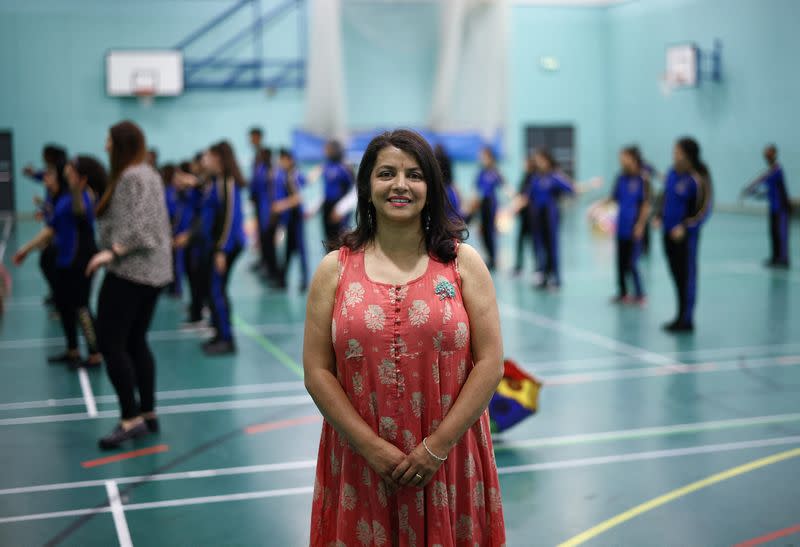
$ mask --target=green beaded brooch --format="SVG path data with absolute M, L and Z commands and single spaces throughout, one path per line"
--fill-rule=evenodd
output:
M 443 300 L 447 298 L 455 298 L 456 294 L 455 288 L 452 283 L 446 280 L 441 280 L 435 284 L 435 294 L 439 295 L 440 300 Z

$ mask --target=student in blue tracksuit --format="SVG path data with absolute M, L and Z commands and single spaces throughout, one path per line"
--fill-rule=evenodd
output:
M 87 264 L 97 251 L 94 234 L 94 201 L 91 190 L 96 188 L 102 191 L 106 182 L 106 172 L 100 163 L 92 157 L 80 156 L 71 162 L 50 168 L 45 176 L 45 183 L 49 185 L 52 178 L 56 179 L 55 205 L 44 229 L 30 242 L 21 248 L 13 259 L 19 266 L 33 249 L 52 241 L 55 251 L 55 270 L 54 295 L 67 345 L 66 353 L 48 358 L 50 363 L 65 363 L 74 369 L 81 367 L 98 367 L 103 361 L 98 349 L 94 321 L 89 305 L 92 277 L 86 275 Z M 79 324 L 83 332 L 90 355 L 86 361 L 81 360 L 77 335 Z
M 45 180 L 45 175 L 49 169 L 54 168 L 59 165 L 65 165 L 67 161 L 67 151 L 62 147 L 57 145 L 49 144 L 42 149 L 42 158 L 45 168 L 40 170 L 35 169 L 32 165 L 27 165 L 22 172 L 32 180 L 43 184 L 45 188 L 45 194 L 43 198 L 38 196 L 34 197 L 34 204 L 37 209 L 36 218 L 46 223 L 55 203 L 52 194 Z M 45 300 L 46 306 L 55 306 L 53 292 L 55 269 L 55 249 L 51 243 L 40 252 L 39 263 L 40 270 L 48 284 L 49 293 Z
M 518 222 L 518 228 L 515 266 L 513 272 L 515 276 L 522 274 L 525 251 L 525 247 L 528 239 L 531 238 L 531 203 L 529 202 L 521 208 L 517 214 Z M 535 162 L 532 154 L 525 158 L 525 169 L 521 178 L 517 195 L 522 196 L 527 196 L 529 192 L 529 186 L 536 171 Z M 534 252 L 534 271 L 541 272 L 541 264 L 536 262 L 536 258 L 540 253 Z
M 224 141 L 211 147 L 203 156 L 204 165 L 212 180 L 210 189 L 203 204 L 203 229 L 211 246 L 208 258 L 209 288 L 209 299 L 215 336 L 202 347 L 206 355 L 222 355 L 236 352 L 233 334 L 231 307 L 227 292 L 227 288 L 231 271 L 246 242 L 245 238 L 241 194 L 241 189 L 245 184 L 235 159 L 234 153 L 228 142 Z
M 443 145 L 437 144 L 434 149 L 434 154 L 440 167 L 449 205 L 448 214 L 452 220 L 463 223 L 464 219 L 461 198 L 453 180 L 452 166 L 452 162 Z
M 647 299 L 637 265 L 642 249 L 644 234 L 651 210 L 650 201 L 651 190 L 648 176 L 645 171 L 638 148 L 634 147 L 626 147 L 620 153 L 621 172 L 618 176 L 611 195 L 605 202 L 616 202 L 618 206 L 618 216 L 616 226 L 618 294 L 611 301 L 616 303 L 645 305 Z M 634 298 L 629 295 L 626 282 L 628 275 L 632 279 L 634 290 Z
M 183 253 L 183 266 L 189 286 L 190 300 L 187 319 L 182 323 L 182 328 L 194 329 L 203 327 L 203 309 L 207 306 L 208 286 L 208 274 L 206 270 L 206 264 L 210 246 L 202 227 L 202 216 L 203 204 L 210 187 L 207 175 L 202 164 L 203 153 L 198 153 L 191 162 L 181 164 L 181 168 L 174 177 L 179 191 L 182 214 L 175 229 L 176 233 L 173 239 L 173 247 Z
M 695 140 L 687 137 L 679 140 L 673 148 L 673 167 L 667 174 L 660 216 L 663 230 L 665 250 L 676 289 L 678 314 L 675 320 L 664 325 L 666 331 L 676 333 L 694 331 L 693 315 L 696 301 L 697 283 L 697 259 L 700 231 L 701 227 L 710 215 L 713 201 L 713 193 L 709 170 L 701 159 L 700 148 Z
M 490 271 L 495 269 L 496 263 L 496 227 L 495 223 L 498 204 L 497 191 L 503 184 L 503 179 L 496 166 L 496 157 L 493 150 L 489 147 L 484 147 L 480 153 L 480 160 L 482 168 L 476 180 L 476 185 L 481 222 L 481 233 L 484 246 L 488 255 L 487 265 Z
M 339 219 L 332 215 L 337 202 L 345 196 L 354 184 L 353 172 L 344 164 L 344 154 L 341 144 L 336 141 L 329 141 L 325 146 L 325 155 L 326 159 L 322 172 L 322 176 L 324 183 L 324 200 L 322 206 L 322 216 L 325 239 L 328 246 L 335 244 L 339 237 L 347 228 L 349 221 L 349 215 Z
M 281 268 L 280 288 L 286 288 L 286 275 L 292 258 L 296 253 L 300 259 L 301 275 L 301 291 L 305 291 L 308 285 L 309 275 L 304 232 L 304 217 L 301 192 L 306 183 L 304 176 L 297 168 L 292 153 L 286 149 L 281 149 L 280 154 L 280 176 L 276 177 L 275 194 L 275 200 L 272 206 L 273 214 L 278 216 L 280 224 L 286 228 L 287 240 L 283 264 Z
M 768 145 L 764 151 L 764 158 L 768 165 L 768 170 L 745 188 L 742 196 L 754 195 L 762 188 L 766 190 L 766 196 L 769 202 L 769 211 L 770 219 L 769 226 L 771 241 L 771 257 L 765 262 L 765 266 L 777 268 L 789 268 L 789 230 L 791 206 L 784 178 L 784 172 L 778 161 L 778 153 L 776 145 Z
M 173 238 L 178 234 L 177 226 L 183 211 L 180 195 L 180 191 L 175 183 L 174 177 L 176 170 L 176 166 L 172 164 L 166 164 L 159 170 L 164 186 L 164 191 L 168 214 Z M 180 299 L 182 295 L 182 286 L 184 271 L 183 254 L 184 250 L 181 248 L 173 247 L 173 270 L 174 278 L 173 282 L 168 285 L 167 292 L 171 297 Z
M 564 174 L 557 170 L 557 165 L 551 154 L 545 150 L 537 150 L 534 154 L 536 172 L 531 180 L 528 191 L 528 196 L 531 207 L 531 226 L 534 244 L 534 252 L 537 256 L 537 263 L 543 266 L 542 274 L 537 283 L 537 288 L 556 290 L 560 287 L 561 282 L 559 268 L 559 198 L 564 195 L 575 194 L 576 188 Z

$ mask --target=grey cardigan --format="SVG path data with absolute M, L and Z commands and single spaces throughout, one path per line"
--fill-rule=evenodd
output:
M 125 254 L 108 265 L 107 270 L 117 276 L 136 283 L 156 287 L 164 287 L 173 280 L 171 231 L 162 180 L 159 174 L 147 164 L 142 163 L 128 167 L 121 174 L 107 209 L 98 219 L 100 248 L 110 250 L 113 243 L 126 248 Z

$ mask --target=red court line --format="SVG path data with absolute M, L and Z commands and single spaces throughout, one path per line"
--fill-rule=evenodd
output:
M 85 468 L 91 468 L 115 462 L 168 451 L 170 446 L 164 444 L 154 446 L 118 454 L 111 456 L 83 462 L 81 466 Z
M 245 428 L 245 432 L 250 435 L 294 426 L 318 422 L 322 421 L 322 417 L 318 415 L 312 415 L 298 418 L 266 423 L 254 425 Z
M 753 547 L 767 543 L 783 537 L 797 533 L 800 533 L 800 524 L 794 526 L 773 532 L 763 536 L 752 539 L 736 545 L 733 547 Z

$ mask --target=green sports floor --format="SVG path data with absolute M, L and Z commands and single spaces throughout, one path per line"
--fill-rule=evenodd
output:
M 607 303 L 614 291 L 613 242 L 591 233 L 581 211 L 566 212 L 562 237 L 564 286 L 560 294 L 534 293 L 528 280 L 508 276 L 512 236 L 505 235 L 500 274 L 495 275 L 507 354 L 545 381 L 538 414 L 495 440 L 510 545 L 677 546 L 800 545 L 800 270 L 768 271 L 760 266 L 767 253 L 766 220 L 757 216 L 716 213 L 702 235 L 697 332 L 692 336 L 666 336 L 658 327 L 674 314 L 673 294 L 659 240 L 654 238 L 652 255 L 640 264 L 651 296 L 647 309 L 615 308 Z M 139 441 L 123 459 L 109 461 L 96 447 L 97 438 L 111 429 L 118 414 L 113 389 L 102 370 L 79 374 L 46 364 L 46 356 L 62 349 L 59 323 L 49 319 L 41 303 L 45 290 L 34 258 L 13 273 L 14 287 L 0 331 L 0 546 L 56 545 L 300 546 L 307 544 L 313 476 L 321 418 L 302 385 L 301 354 L 305 299 L 294 287 L 286 294 L 269 293 L 247 269 L 254 257 L 245 256 L 238 264 L 231 284 L 240 353 L 230 358 L 205 359 L 198 344 L 205 335 L 179 331 L 184 304 L 162 297 L 150 336 L 158 365 L 158 397 L 163 433 Z M 21 222 L 9 243 L 9 254 L 38 228 L 33 222 Z M 794 225 L 792 246 L 796 250 L 800 234 Z

